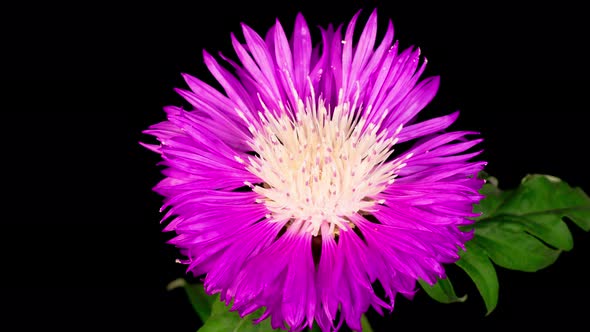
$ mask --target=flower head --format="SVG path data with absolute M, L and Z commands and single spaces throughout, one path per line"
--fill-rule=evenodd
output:
M 432 284 L 446 275 L 442 264 L 455 262 L 472 234 L 459 228 L 473 222 L 472 206 L 483 197 L 477 193 L 483 182 L 475 176 L 486 163 L 469 161 L 480 152 L 467 152 L 481 140 L 468 138 L 474 131 L 445 131 L 457 118 L 458 112 L 417 123 L 417 115 L 434 96 L 439 84 L 438 76 L 419 80 L 425 66 L 418 49 L 399 50 L 390 21 L 383 39 L 376 46 L 377 16 L 373 11 L 356 43 L 353 39 L 358 13 L 353 17 L 342 36 L 341 27 L 321 29 L 321 41 L 314 48 L 304 16 L 298 14 L 290 40 L 278 20 L 263 38 L 246 25 L 242 25 L 245 44 L 231 36 L 239 63 L 220 55 L 232 68 L 231 72 L 205 51 L 204 62 L 225 91 L 220 92 L 195 77 L 183 75 L 190 90 L 177 90 L 194 108 L 166 107 L 167 121 L 152 126 L 145 132 L 157 137 L 161 145 L 145 145 L 162 156 L 165 177 L 154 189 L 165 198 L 167 229 L 178 234 L 171 242 L 182 250 L 189 272 L 204 276 L 204 287 L 208 293 L 220 293 L 220 298 L 244 316 L 264 306 L 263 320 L 270 317 L 273 328 L 286 326 L 297 332 L 316 321 L 324 332 L 340 328 L 343 322 L 360 331 L 360 316 L 370 308 L 392 310 L 397 293 L 412 298 L 418 278 Z M 418 139 L 407 151 L 397 151 L 397 144 Z M 373 291 L 380 284 L 383 295 Z

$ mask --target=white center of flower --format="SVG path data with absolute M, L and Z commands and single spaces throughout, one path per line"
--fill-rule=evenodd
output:
M 365 117 L 354 117 L 354 106 L 347 103 L 338 104 L 330 113 L 321 99 L 317 105 L 308 104 L 304 107 L 301 101 L 295 120 L 286 115 L 276 116 L 267 111 L 260 115 L 262 126 L 256 129 L 250 126 L 253 136 L 250 145 L 258 155 L 248 158 L 247 169 L 262 180 L 262 184 L 245 183 L 263 197 L 259 202 L 264 203 L 270 212 L 269 219 L 276 221 L 287 221 L 290 229 L 315 235 L 327 233 L 333 235 L 354 226 L 348 218 L 353 213 L 370 213 L 376 204 L 384 204 L 376 196 L 391 184 L 407 158 L 385 162 L 391 153 L 401 127 L 392 135 L 385 130 L 378 131 L 385 114 L 375 123 L 367 122 Z

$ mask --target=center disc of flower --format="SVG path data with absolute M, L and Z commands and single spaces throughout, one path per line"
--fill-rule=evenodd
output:
M 264 114 L 260 113 L 261 124 L 257 129 L 250 128 L 254 135 L 250 144 L 257 155 L 249 158 L 246 168 L 264 182 L 256 185 L 245 183 L 263 197 L 257 201 L 265 204 L 270 213 L 269 220 L 287 222 L 289 229 L 298 232 L 307 232 L 313 235 L 335 235 L 354 226 L 348 217 L 356 213 L 367 214 L 374 210 L 374 205 L 385 203 L 376 196 L 393 182 L 405 159 L 386 162 L 391 153 L 401 127 L 392 135 L 379 129 L 385 115 L 373 122 L 367 122 L 368 112 L 360 116 L 356 115 L 349 103 L 339 104 L 330 112 L 320 99 L 317 105 L 301 105 L 294 118 L 283 114 L 278 117 L 267 110 Z

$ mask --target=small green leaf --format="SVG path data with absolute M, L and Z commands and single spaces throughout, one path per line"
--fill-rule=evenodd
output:
M 487 183 L 480 189 L 480 193 L 485 196 L 485 199 L 481 200 L 479 204 L 474 206 L 474 212 L 480 212 L 483 214 L 479 217 L 475 219 L 477 220 L 495 214 L 495 212 L 502 204 L 512 193 L 512 191 L 503 191 L 498 188 L 498 180 L 493 177 L 487 177 L 486 179 Z
M 490 314 L 496 307 L 498 299 L 499 285 L 495 269 L 487 256 L 487 253 L 472 240 L 466 244 L 466 251 L 462 251 L 460 260 L 456 264 L 464 270 L 474 282 L 483 299 L 487 309 L 486 315 Z
M 365 332 L 373 332 L 373 330 L 366 315 L 362 315 L 361 320 L 362 331 Z
M 463 297 L 458 297 L 455 292 L 451 282 L 449 278 L 439 279 L 435 285 L 431 286 L 423 280 L 418 280 L 421 286 L 428 295 L 437 301 L 442 303 L 446 303 L 463 302 L 467 299 L 467 295 L 461 296 Z
M 268 319 L 263 321 L 258 324 L 254 324 L 252 320 L 259 318 L 264 311 L 264 309 L 260 309 L 251 314 L 241 318 L 237 312 L 233 311 L 229 311 L 229 307 L 216 296 L 211 309 L 211 316 L 197 332 L 224 332 L 228 331 L 235 332 L 271 332 L 273 330 Z
M 186 282 L 186 280 L 182 278 L 179 278 L 174 280 L 167 285 L 167 290 L 171 290 L 182 287 L 185 291 L 193 308 L 196 312 L 200 318 L 203 323 L 210 317 L 211 313 L 211 307 L 215 298 L 214 296 L 210 296 L 205 293 L 204 289 L 202 284 L 198 283 L 194 283 L 194 284 Z
M 314 323 L 313 328 L 309 331 L 312 332 L 322 332 L 321 329 L 317 323 Z
M 373 330 L 369 322 L 368 318 L 364 315 L 362 315 L 361 318 L 361 323 L 362 331 L 365 332 L 373 332 Z M 321 329 L 317 323 L 314 323 L 313 328 L 309 331 L 312 332 L 321 332 Z

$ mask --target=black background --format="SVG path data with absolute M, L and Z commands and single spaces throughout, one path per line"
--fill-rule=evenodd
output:
M 422 112 L 427 118 L 459 109 L 463 113 L 453 128 L 480 131 L 485 139 L 482 158 L 490 162 L 486 170 L 499 178 L 501 188 L 515 187 L 526 173 L 549 173 L 590 191 L 587 173 L 588 130 L 586 121 L 588 88 L 587 18 L 582 9 L 560 1 L 518 7 L 493 1 L 467 5 L 433 5 L 422 2 L 355 1 L 332 3 L 317 0 L 274 3 L 214 1 L 206 4 L 117 6 L 102 3 L 66 6 L 25 4 L 19 8 L 3 8 L 2 21 L 1 105 L 3 182 L 4 194 L 1 249 L 0 321 L 11 330 L 112 331 L 195 331 L 200 323 L 181 290 L 166 292 L 166 283 L 185 274 L 183 267 L 174 263 L 178 252 L 165 242 L 173 235 L 161 232 L 158 209 L 162 199 L 150 190 L 160 178 L 158 156 L 140 147 L 138 141 L 151 139 L 140 133 L 149 125 L 164 120 L 163 106 L 183 104 L 172 88 L 184 86 L 180 73 L 187 72 L 215 84 L 202 62 L 201 49 L 233 56 L 229 32 L 239 33 L 241 21 L 263 33 L 279 18 L 289 32 L 297 12 L 302 11 L 310 27 L 345 22 L 360 8 L 362 23 L 372 9 L 378 7 L 381 28 L 391 18 L 402 47 L 418 44 L 429 61 L 426 75 L 441 75 L 441 87 L 435 100 Z M 486 318 L 484 304 L 467 277 L 450 268 L 458 292 L 470 295 L 465 304 L 440 305 L 420 292 L 412 302 L 399 297 L 394 313 L 383 318 L 368 312 L 376 331 L 434 328 L 462 331 L 519 327 L 533 329 L 555 324 L 563 326 L 585 326 L 588 315 L 590 236 L 571 224 L 575 242 L 574 250 L 563 254 L 553 266 L 537 273 L 512 272 L 499 268 L 500 296 L 497 310 Z

